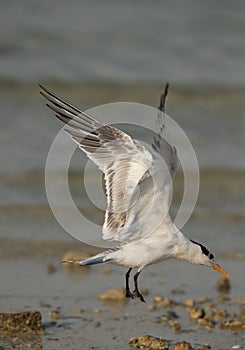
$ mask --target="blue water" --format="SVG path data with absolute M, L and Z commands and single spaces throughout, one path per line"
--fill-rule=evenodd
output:
M 160 1 L 115 1 L 111 0 L 99 1 L 78 0 L 70 2 L 64 1 L 34 1 L 24 0 L 2 2 L 0 14 L 0 79 L 19 81 L 53 80 L 69 82 L 89 80 L 101 81 L 119 81 L 128 82 L 138 80 L 158 82 L 169 80 L 175 84 L 190 85 L 244 85 L 245 79 L 244 61 L 245 55 L 244 37 L 245 33 L 245 3 L 241 0 L 233 2 L 226 0 L 217 2 L 186 0 L 181 2 L 176 0 Z

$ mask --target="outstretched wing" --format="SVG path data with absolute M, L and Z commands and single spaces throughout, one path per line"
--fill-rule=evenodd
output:
M 105 221 L 103 227 L 103 239 L 124 240 L 123 233 L 127 224 L 127 213 L 134 193 L 138 184 L 150 167 L 152 163 L 152 154 L 142 145 L 123 132 L 109 125 L 103 124 L 86 113 L 73 106 L 57 96 L 45 88 L 40 85 L 41 90 L 40 92 L 48 101 L 47 106 L 54 111 L 57 117 L 66 124 L 64 130 L 70 134 L 72 138 L 87 155 L 104 173 L 107 198 L 107 209 L 105 215 Z
M 133 193 L 132 200 L 127 216 L 127 231 L 122 231 L 123 238 L 129 240 L 134 240 L 149 236 L 162 224 L 162 234 L 168 225 L 172 225 L 172 221 L 169 212 L 172 196 L 172 179 L 176 172 L 178 167 L 178 160 L 176 148 L 167 141 L 165 137 L 165 109 L 169 85 L 167 82 L 164 93 L 161 95 L 160 104 L 157 119 L 157 129 L 158 133 L 152 145 L 153 150 L 151 150 L 152 158 L 151 168 L 146 172 L 140 180 L 138 193 Z

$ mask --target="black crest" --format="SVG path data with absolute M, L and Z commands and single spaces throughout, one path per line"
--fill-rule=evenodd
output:
M 211 253 L 210 252 L 207 248 L 200 243 L 197 242 L 193 240 L 189 240 L 193 243 L 199 245 L 202 251 L 202 253 L 206 255 L 209 259 L 213 259 L 214 257 L 215 256 Z

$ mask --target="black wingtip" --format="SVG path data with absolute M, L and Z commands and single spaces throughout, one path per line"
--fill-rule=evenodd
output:
M 43 94 L 45 94 L 42 92 L 51 93 L 50 91 L 41 84 L 38 84 L 38 86 L 40 89 L 40 93 Z
M 39 93 L 44 97 L 46 97 L 45 94 L 45 93 L 49 93 L 49 92 L 43 85 L 39 84 L 38 85 L 39 89 Z
M 169 87 L 170 85 L 168 81 L 165 85 L 164 91 L 161 95 L 160 100 L 160 105 L 158 109 L 163 112 L 165 112 L 166 108 L 167 97 L 168 95 Z
M 170 84 L 169 82 L 166 82 L 164 92 L 165 99 L 167 97 Z

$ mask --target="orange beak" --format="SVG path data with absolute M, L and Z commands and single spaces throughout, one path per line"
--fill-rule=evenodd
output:
M 217 263 L 212 263 L 212 265 L 213 269 L 214 269 L 225 276 L 226 278 L 230 278 L 229 274 L 223 270 L 220 266 L 221 265 L 215 264 Z

